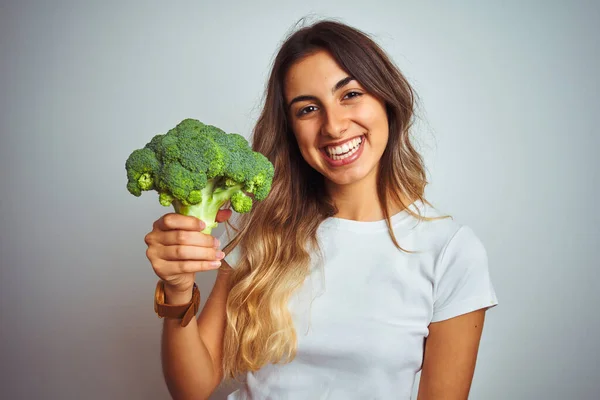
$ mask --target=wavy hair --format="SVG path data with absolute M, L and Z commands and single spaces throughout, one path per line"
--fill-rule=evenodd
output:
M 297 30 L 284 41 L 274 61 L 265 94 L 265 103 L 252 135 L 252 148 L 262 153 L 276 166 L 271 193 L 264 201 L 254 204 L 252 212 L 240 216 L 236 237 L 224 248 L 226 253 L 238 245 L 241 259 L 231 274 L 232 286 L 227 301 L 226 309 L 227 323 L 224 336 L 223 370 L 226 378 L 236 378 L 241 374 L 259 369 L 267 363 L 285 363 L 294 359 L 296 353 L 297 339 L 288 304 L 291 294 L 302 285 L 311 270 L 311 253 L 318 250 L 317 229 L 325 219 L 336 214 L 336 207 L 326 193 L 323 176 L 308 165 L 302 156 L 289 123 L 284 92 L 285 75 L 292 65 L 319 50 L 327 51 L 347 73 L 358 81 L 366 91 L 385 102 L 389 124 L 389 138 L 379 166 L 377 184 L 377 193 L 391 239 L 397 248 L 402 250 L 395 237 L 390 220 L 390 204 L 398 205 L 420 220 L 430 220 L 416 214 L 402 201 L 402 197 L 426 202 L 423 196 L 427 182 L 423 160 L 410 142 L 409 132 L 414 116 L 415 94 L 404 76 L 379 46 L 365 33 L 341 23 L 327 20 Z

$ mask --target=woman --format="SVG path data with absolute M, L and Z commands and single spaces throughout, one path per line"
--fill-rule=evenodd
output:
M 362 32 L 337 22 L 323 21 L 293 33 L 282 46 L 276 58 L 267 87 L 265 105 L 253 135 L 253 148 L 271 159 L 276 171 L 270 196 L 239 220 L 238 233 L 221 252 L 219 240 L 201 233 L 203 221 L 171 213 L 158 220 L 147 237 L 148 256 L 157 275 L 165 282 L 165 303 L 182 304 L 190 303 L 195 272 L 219 268 L 215 285 L 196 323 L 181 327 L 178 319 L 165 319 L 162 346 L 163 369 L 168 387 L 174 398 L 207 398 L 225 377 L 246 376 L 244 387 L 229 397 L 233 399 L 409 399 L 416 373 L 422 369 L 418 399 L 466 399 L 470 389 L 486 309 L 498 303 L 489 277 L 485 250 L 472 230 L 439 213 L 423 198 L 426 178 L 422 159 L 410 143 L 409 130 L 413 116 L 414 98 L 410 85 L 381 49 Z M 220 211 L 219 222 L 229 219 L 230 210 Z

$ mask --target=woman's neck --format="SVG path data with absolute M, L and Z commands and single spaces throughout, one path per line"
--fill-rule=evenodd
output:
M 384 214 L 378 198 L 376 179 L 364 179 L 360 181 L 345 185 L 338 185 L 331 182 L 326 182 L 326 188 L 338 211 L 334 216 L 338 218 L 360 221 L 378 221 L 384 219 Z M 389 198 L 389 204 L 390 215 L 393 215 L 405 208 L 400 204 L 393 204 Z M 408 206 L 412 203 L 405 196 L 401 196 L 402 201 Z

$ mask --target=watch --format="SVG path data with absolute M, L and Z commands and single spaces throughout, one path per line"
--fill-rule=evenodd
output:
M 154 299 L 154 309 L 159 318 L 181 319 L 181 327 L 186 327 L 198 311 L 200 302 L 200 292 L 195 282 L 194 284 L 192 293 L 192 297 L 189 303 L 177 305 L 169 304 L 165 304 L 164 280 L 159 280 L 156 287 Z

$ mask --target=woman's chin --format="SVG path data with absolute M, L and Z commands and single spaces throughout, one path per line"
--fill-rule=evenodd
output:
M 370 174 L 367 172 L 359 170 L 353 170 L 351 171 L 344 171 L 344 173 L 328 174 L 324 175 L 327 184 L 337 186 L 346 186 L 356 184 L 365 181 Z

